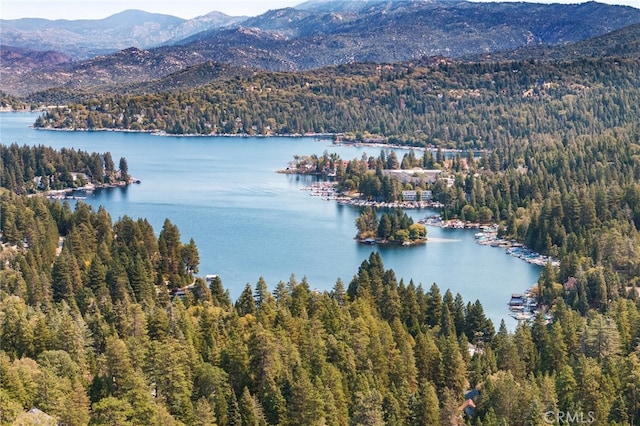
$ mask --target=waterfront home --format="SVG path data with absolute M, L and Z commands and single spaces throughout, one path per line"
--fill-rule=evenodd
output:
M 418 191 L 414 190 L 403 190 L 402 193 L 402 197 L 403 201 L 417 201 L 418 199 Z
M 424 169 L 417 167 L 412 169 L 386 169 L 382 170 L 382 174 L 390 176 L 394 176 L 403 183 L 417 183 L 422 182 L 431 183 L 435 182 L 442 173 L 442 170 L 438 170 Z

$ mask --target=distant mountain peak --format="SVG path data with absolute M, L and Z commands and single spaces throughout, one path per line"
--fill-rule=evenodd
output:
M 3 21 L 0 30 L 3 42 L 30 50 L 91 53 L 92 60 L 68 62 L 51 55 L 16 55 L 10 65 L 2 68 L 1 84 L 18 93 L 60 86 L 72 87 L 135 84 L 156 80 L 208 61 L 227 64 L 231 67 L 275 71 L 294 71 L 361 62 L 388 63 L 419 61 L 426 57 L 458 58 L 522 50 L 519 56 L 529 54 L 523 48 L 544 50 L 588 39 L 640 22 L 640 9 L 608 5 L 594 2 L 570 5 L 503 2 L 480 3 L 454 0 L 391 1 L 387 0 L 325 1 L 313 0 L 292 8 L 271 10 L 260 16 L 235 21 L 223 14 L 213 13 L 190 20 L 132 10 L 122 12 L 102 21 L 26 22 Z M 607 44 L 593 52 L 611 50 Z M 19 69 L 22 58 L 30 65 Z M 207 71 L 188 75 L 210 75 Z M 52 68 L 51 62 L 64 61 Z M 39 57 L 43 59 L 42 66 L 38 66 Z
M 150 16 L 157 16 L 168 17 L 173 20 L 177 20 L 184 21 L 185 19 L 166 14 L 150 12 L 138 9 L 127 9 L 109 16 L 104 19 L 117 18 L 115 19 L 135 17 L 136 18 L 142 18 Z
M 241 17 L 231 17 L 219 12 L 212 12 L 206 15 L 189 20 L 165 14 L 151 13 L 136 9 L 128 9 L 103 19 L 87 20 L 58 20 L 34 19 L 0 20 L 0 38 L 4 44 L 35 50 L 53 50 L 65 53 L 77 59 L 84 59 L 103 54 L 112 53 L 131 46 L 146 48 L 172 43 L 203 31 L 218 28 L 227 28 L 236 24 L 245 18 Z

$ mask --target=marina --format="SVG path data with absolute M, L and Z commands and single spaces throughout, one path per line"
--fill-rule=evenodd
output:
M 335 201 L 340 204 L 358 207 L 388 208 L 417 209 L 437 209 L 443 207 L 441 203 L 429 200 L 421 201 L 408 201 L 386 202 L 361 199 L 353 196 L 341 195 L 336 187 L 337 183 L 330 181 L 318 181 L 300 189 L 304 191 L 308 191 L 309 195 L 321 198 L 322 200 Z
M 498 224 L 487 225 L 473 222 L 465 222 L 457 220 L 451 220 L 445 221 L 438 215 L 433 215 L 419 220 L 419 223 L 442 228 L 459 229 L 480 229 L 481 231 L 474 234 L 475 239 L 477 244 L 495 247 L 504 248 L 507 254 L 522 260 L 533 265 L 543 267 L 549 263 L 555 267 L 560 266 L 560 262 L 552 257 L 538 253 L 528 248 L 521 243 L 499 237 Z
M 519 321 L 527 321 L 533 319 L 537 312 L 537 302 L 532 289 L 529 289 L 523 293 L 513 293 L 510 300 L 508 303 L 508 307 L 510 311 L 510 316 Z
M 527 262 L 528 263 L 542 267 L 549 263 L 553 266 L 558 267 L 561 263 L 552 257 L 535 252 L 522 244 L 512 240 L 503 239 L 498 236 L 498 230 L 497 225 L 492 225 L 494 226 L 485 227 L 482 232 L 475 233 L 475 237 L 478 244 L 504 248 L 507 254 Z
M 533 286 L 522 293 L 513 293 L 507 305 L 509 310 L 509 316 L 519 322 L 522 321 L 533 321 L 539 313 L 537 298 L 537 286 Z M 549 313 L 545 313 L 544 318 L 546 323 L 551 322 L 551 317 Z

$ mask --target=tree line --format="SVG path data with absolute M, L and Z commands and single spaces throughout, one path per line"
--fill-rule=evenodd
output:
M 383 65 L 373 64 L 354 64 L 305 72 L 285 73 L 256 72 L 251 76 L 239 76 L 177 93 L 164 92 L 139 95 L 96 94 L 46 112 L 34 124 L 39 127 L 90 129 L 99 128 L 161 131 L 171 134 L 246 134 L 253 135 L 351 132 L 360 139 L 370 133 L 387 142 L 451 148 L 491 149 L 499 142 L 525 139 L 535 135 L 590 134 L 631 121 L 638 115 L 637 58 L 614 57 L 582 59 L 567 61 L 508 61 L 497 63 L 458 63 L 447 61 L 434 66 L 420 63 Z
M 234 303 L 218 276 L 208 283 L 195 276 L 199 259 L 194 242 L 182 243 L 179 230 L 167 220 L 158 236 L 146 220 L 122 217 L 113 224 L 108 212 L 79 203 L 76 207 L 38 197 L 28 198 L 1 190 L 2 211 L 15 211 L 14 224 L 5 220 L 0 224 L 3 234 L 0 300 L 0 355 L 2 424 L 10 424 L 34 406 L 68 425 L 135 424 L 255 425 L 310 424 L 346 425 L 367 424 L 412 425 L 521 423 L 544 424 L 543 413 L 553 410 L 591 412 L 598 424 L 627 424 L 638 418 L 640 406 L 636 396 L 640 386 L 640 364 L 636 349 L 640 331 L 640 313 L 636 301 L 618 296 L 608 302 L 606 311 L 586 307 L 585 316 L 558 297 L 550 310 L 552 322 L 539 315 L 532 324 L 522 323 L 511 333 L 502 322 L 497 332 L 478 301 L 465 303 L 461 295 L 397 278 L 393 270 L 385 269 L 379 254 L 371 253 L 347 284 L 338 279 L 330 291 L 316 292 L 305 278 L 280 281 L 270 290 L 262 277 L 254 285 L 248 284 Z M 461 409 L 467 389 L 479 389 L 474 416 L 464 419 Z M 12 245 L 5 237 L 11 225 L 25 244 Z M 554 274 L 550 266 L 541 279 L 542 289 L 548 274 Z M 171 289 L 189 288 L 181 297 Z M 65 237 L 58 252 L 59 236 Z
M 19 194 L 33 194 L 40 191 L 69 189 L 79 187 L 91 183 L 95 185 L 110 184 L 129 181 L 128 163 L 125 157 L 121 157 L 117 169 L 110 152 L 102 153 L 90 153 L 70 148 L 55 149 L 41 145 L 31 146 L 14 144 L 8 145 L 0 144 L 0 182 L 2 187 Z

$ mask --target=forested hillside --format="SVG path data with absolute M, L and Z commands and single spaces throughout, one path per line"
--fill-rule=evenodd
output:
M 511 334 L 502 325 L 497 333 L 480 306 L 432 285 L 427 290 L 415 282 L 397 282 L 393 270 L 385 270 L 377 253 L 365 260 L 347 286 L 338 280 L 331 292 L 315 293 L 305 279 L 268 284 L 258 277 L 255 285 L 248 284 L 234 304 L 217 277 L 209 283 L 194 278 L 199 260 L 194 242 L 182 244 L 179 230 L 167 219 L 158 237 L 145 219 L 120 218 L 113 226 L 108 212 L 80 204 L 73 212 L 68 205 L 38 197 L 25 198 L 2 189 L 1 199 L 3 215 L 0 281 L 0 359 L 2 424 L 27 424 L 27 409 L 36 407 L 65 424 L 311 425 L 410 425 L 461 424 L 465 390 L 478 388 L 472 420 L 474 424 L 544 424 L 544 412 L 583 412 L 598 424 L 628 424 L 638 418 L 640 407 L 636 395 L 640 388 L 640 363 L 635 349 L 640 333 L 640 313 L 634 301 L 615 296 L 605 309 L 593 310 L 583 317 L 558 298 L 550 312 L 555 320 L 547 325 L 542 315 L 531 325 L 523 323 Z M 5 236 L 8 228 L 15 229 L 17 246 Z M 65 237 L 61 251 L 57 254 L 58 235 Z M 173 290 L 186 286 L 182 293 Z
M 633 121 L 640 115 L 639 59 L 609 58 L 558 62 L 526 61 L 466 64 L 443 61 L 439 64 L 399 64 L 393 65 L 357 64 L 303 73 L 256 73 L 250 77 L 241 77 L 207 85 L 200 88 L 176 93 L 162 93 L 133 96 L 96 96 L 81 103 L 50 110 L 35 124 L 39 127 L 94 129 L 100 128 L 162 131 L 172 134 L 288 134 L 353 132 L 359 135 L 370 134 L 379 135 L 388 141 L 455 148 L 492 148 L 501 143 L 517 144 L 526 139 L 540 135 L 565 136 L 592 135 Z
M 342 142 L 369 140 L 413 145 L 417 149 L 401 159 L 383 149 L 379 156 L 344 159 L 330 152 L 305 158 L 315 171 L 334 171 L 338 189 L 373 200 L 399 200 L 404 190 L 430 191 L 446 218 L 498 223 L 501 234 L 561 260 L 558 268 L 547 263 L 534 290 L 539 315 L 511 331 L 486 319 L 481 305 L 431 284 L 399 281 L 375 252 L 357 268 L 350 283 L 337 281 L 331 292 L 312 292 L 313 284 L 293 276 L 286 282 L 266 283 L 256 270 L 256 284 L 248 283 L 238 300 L 232 302 L 219 277 L 207 282 L 197 277 L 199 256 L 195 241 L 184 242 L 169 217 L 157 234 L 145 219 L 120 218 L 114 223 L 104 208 L 96 212 L 81 202 L 74 211 L 67 204 L 16 194 L 30 191 L 18 185 L 40 175 L 32 152 L 19 146 L 3 147 L 2 186 L 0 197 L 0 343 L 0 410 L 3 424 L 24 422 L 25 411 L 35 406 L 67 424 L 323 425 L 547 424 L 567 415 L 598 425 L 634 425 L 640 418 L 640 296 L 640 59 L 632 55 L 552 62 L 534 60 L 468 64 L 446 61 L 390 65 L 354 64 L 302 73 L 253 73 L 186 91 L 136 95 L 99 95 L 45 113 L 36 123 L 39 127 L 154 130 L 177 134 L 249 134 L 336 133 Z M 388 170 L 434 169 L 446 179 L 420 180 L 418 170 L 405 183 L 389 175 Z M 89 165 L 49 153 L 49 170 L 68 171 Z M 465 399 L 465 390 L 478 390 L 471 403 Z M 445 147 L 459 150 L 445 156 Z
M 214 13 L 187 21 L 174 17 L 131 10 L 100 20 L 68 21 L 26 20 L 3 20 L 0 28 L 3 44 L 13 46 L 8 54 L 3 54 L 0 72 L 4 90 L 12 94 L 25 96 L 34 92 L 63 87 L 70 91 L 85 90 L 92 92 L 110 90 L 112 86 L 150 82 L 210 61 L 222 62 L 241 68 L 275 71 L 298 71 L 358 62 L 392 63 L 434 56 L 456 58 L 467 55 L 509 51 L 527 46 L 560 46 L 592 38 L 640 22 L 640 9 L 593 2 L 577 4 L 539 4 L 528 2 L 476 2 L 441 0 L 421 0 L 334 2 L 273 10 L 251 19 L 234 18 Z M 86 60 L 68 61 L 69 57 Z
M 33 147 L 27 146 L 19 146 L 15 143 L 9 146 L 0 144 L 0 172 L 1 186 L 18 194 L 33 194 L 40 191 L 73 189 L 90 183 L 94 186 L 105 184 L 125 184 L 129 182 L 128 165 L 127 161 L 124 157 L 120 157 L 118 169 L 109 151 L 103 154 L 91 153 L 64 148 L 59 151 L 41 145 Z
M 23 99 L 13 96 L 6 94 L 4 91 L 0 90 L 0 109 L 8 111 L 17 110 L 26 110 L 30 107 Z

